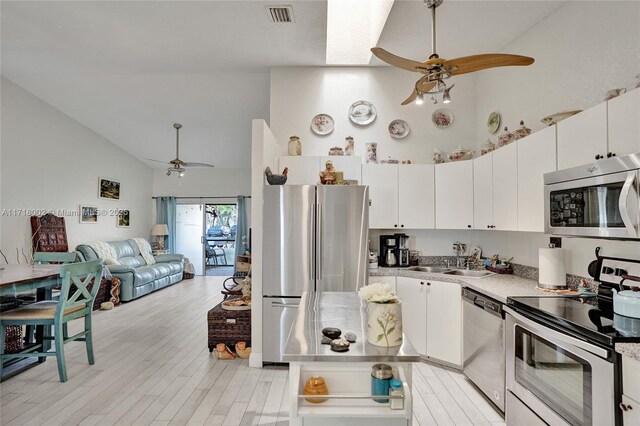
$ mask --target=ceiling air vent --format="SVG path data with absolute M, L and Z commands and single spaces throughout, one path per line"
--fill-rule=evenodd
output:
M 267 6 L 267 11 L 272 22 L 275 23 L 294 23 L 293 11 L 292 6 Z

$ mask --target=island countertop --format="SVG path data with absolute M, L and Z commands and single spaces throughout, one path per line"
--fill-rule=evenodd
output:
M 372 345 L 366 341 L 367 320 L 366 305 L 355 292 L 305 292 L 300 302 L 297 316 L 292 326 L 283 354 L 283 360 L 291 362 L 418 362 L 420 358 L 418 353 L 404 334 L 402 345 L 388 348 Z M 357 341 L 351 345 L 347 352 L 335 352 L 330 349 L 330 345 L 321 345 L 322 331 L 324 327 L 337 327 L 342 331 L 343 335 L 347 332 L 356 333 Z

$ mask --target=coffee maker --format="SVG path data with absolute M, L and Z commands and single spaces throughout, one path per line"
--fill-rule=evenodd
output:
M 398 251 L 397 249 L 398 266 L 402 267 L 406 267 L 410 266 L 410 252 L 408 246 L 408 241 L 409 237 L 405 234 L 395 234 L 398 238 Z
M 398 243 L 398 238 L 394 235 L 380 235 L 380 247 L 379 265 L 382 267 L 394 267 L 398 266 L 398 259 L 397 255 Z

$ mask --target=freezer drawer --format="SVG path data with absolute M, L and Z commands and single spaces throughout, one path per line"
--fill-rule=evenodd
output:
M 283 362 L 282 355 L 293 323 L 297 315 L 300 298 L 277 298 L 265 297 L 263 300 L 263 362 L 269 363 L 276 362 L 278 363 Z

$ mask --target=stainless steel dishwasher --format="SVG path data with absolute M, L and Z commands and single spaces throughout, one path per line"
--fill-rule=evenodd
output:
M 462 288 L 463 308 L 463 373 L 504 413 L 505 401 L 505 351 L 504 334 L 505 326 L 503 304 L 469 288 Z

